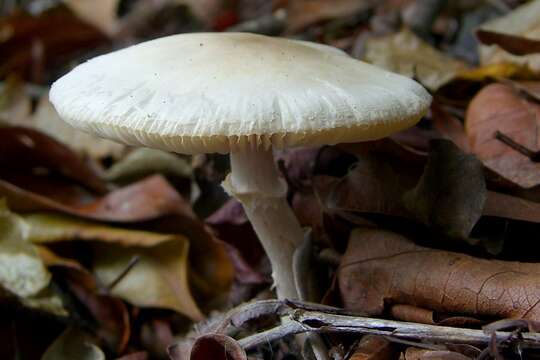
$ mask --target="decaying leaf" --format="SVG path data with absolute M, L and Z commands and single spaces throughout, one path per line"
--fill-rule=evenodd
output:
M 534 162 L 528 157 L 497 138 L 497 131 L 510 138 L 516 143 L 534 151 L 539 149 L 540 142 L 538 132 L 540 105 L 526 100 L 520 96 L 513 88 L 500 84 L 491 84 L 478 93 L 469 106 L 466 115 L 465 127 L 471 150 L 486 166 L 506 179 L 524 188 L 530 188 L 540 184 L 540 163 Z
M 446 140 L 432 140 L 428 160 L 423 174 L 415 188 L 403 195 L 406 208 L 420 220 L 439 232 L 453 238 L 463 239 L 468 237 L 472 229 L 481 216 L 487 196 L 482 163 L 472 155 L 463 153 L 455 144 Z
M 94 343 L 91 338 L 80 329 L 73 327 L 69 327 L 60 337 L 55 340 L 42 357 L 42 360 L 71 360 L 75 359 L 94 360 L 106 360 L 105 355 L 101 349 Z
M 435 49 L 408 30 L 402 30 L 401 32 L 383 37 L 378 37 L 369 38 L 366 43 L 365 56 L 365 60 L 376 65 L 412 78 L 415 78 L 430 90 L 434 91 L 454 78 L 458 73 L 466 68 L 466 65 L 457 60 L 451 58 Z
M 533 0 L 518 7 L 511 12 L 499 18 L 489 21 L 481 26 L 481 30 L 528 38 L 531 40 L 540 40 L 540 1 Z M 526 65 L 535 71 L 540 70 L 540 55 L 538 54 L 523 56 L 519 56 L 513 55 L 496 45 L 484 45 L 480 47 L 480 60 L 483 65 L 509 62 L 521 65 Z M 513 44 L 515 47 L 515 40 Z
M 540 266 L 536 264 L 481 259 L 462 254 L 418 246 L 404 237 L 394 233 L 381 230 L 357 229 L 351 235 L 347 251 L 342 259 L 338 276 L 340 290 L 346 308 L 364 312 L 371 315 L 380 315 L 387 304 L 408 304 L 442 312 L 492 318 L 523 318 L 533 320 L 540 320 L 540 296 L 538 292 L 540 285 Z

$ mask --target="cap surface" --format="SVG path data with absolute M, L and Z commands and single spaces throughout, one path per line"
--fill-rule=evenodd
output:
M 196 33 L 171 36 L 143 43 L 93 59 L 79 66 L 53 84 L 49 97 L 61 116 L 76 128 L 131 145 L 152 147 L 182 153 L 228 152 L 256 146 L 282 148 L 296 146 L 329 144 L 377 139 L 413 125 L 427 110 L 432 97 L 414 81 L 351 58 L 342 51 L 325 45 L 245 33 Z

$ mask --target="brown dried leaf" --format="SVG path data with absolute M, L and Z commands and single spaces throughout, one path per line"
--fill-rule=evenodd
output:
M 540 296 L 537 290 L 540 286 L 540 266 L 536 264 L 481 259 L 462 254 L 417 246 L 404 237 L 387 231 L 377 230 L 357 229 L 351 235 L 347 251 L 343 257 L 338 276 L 339 285 L 345 307 L 352 310 L 365 312 L 371 315 L 381 315 L 386 304 L 408 304 L 445 313 L 457 313 L 470 315 L 475 317 L 540 319 Z
M 495 138 L 495 133 L 498 131 L 508 136 L 514 141 L 534 151 L 539 149 L 540 142 L 538 133 L 540 114 L 540 105 L 525 100 L 514 90 L 508 86 L 500 84 L 493 84 L 487 86 L 477 94 L 469 106 L 466 116 L 465 127 L 469 142 L 471 151 L 483 161 L 484 165 L 504 178 L 524 188 L 530 188 L 540 184 L 540 163 L 532 162 L 529 158 Z

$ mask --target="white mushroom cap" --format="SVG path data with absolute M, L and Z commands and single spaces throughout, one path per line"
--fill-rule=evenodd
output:
M 131 145 L 153 147 L 180 153 L 230 152 L 249 147 L 278 148 L 351 142 L 377 139 L 415 124 L 428 108 L 432 97 L 415 81 L 351 58 L 339 50 L 324 45 L 244 33 L 196 33 L 176 35 L 146 42 L 93 59 L 80 65 L 53 84 L 50 94 L 51 100 L 62 117 L 77 128 Z

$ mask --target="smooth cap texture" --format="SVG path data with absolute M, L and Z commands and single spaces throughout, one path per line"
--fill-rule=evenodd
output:
M 79 66 L 53 84 L 49 97 L 65 121 L 82 130 L 131 145 L 152 147 L 182 153 L 230 152 L 256 147 L 284 147 L 330 144 L 378 139 L 413 125 L 427 111 L 431 98 L 424 88 L 411 79 L 391 73 L 354 59 L 337 49 L 325 45 L 245 33 L 197 33 L 171 36 L 143 43 L 93 59 Z

